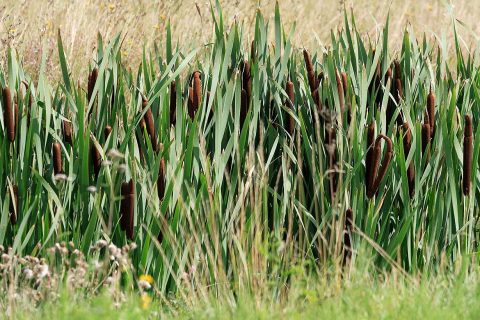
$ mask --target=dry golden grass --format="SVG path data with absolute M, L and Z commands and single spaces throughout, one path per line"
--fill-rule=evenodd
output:
M 123 53 L 132 63 L 132 68 L 138 63 L 143 44 L 149 46 L 155 41 L 161 41 L 164 36 L 167 20 L 171 21 L 175 38 L 185 47 L 203 43 L 210 38 L 212 22 L 207 1 L 145 0 L 51 0 L 47 1 L 25 0 L 3 0 L 0 9 L 0 44 L 3 49 L 0 61 L 4 61 L 7 46 L 16 48 L 23 56 L 27 69 L 35 72 L 38 67 L 43 47 L 49 54 L 49 74 L 58 74 L 56 59 L 56 31 L 60 28 L 63 38 L 67 57 L 74 74 L 85 73 L 89 59 L 93 56 L 98 31 L 105 39 L 109 39 L 115 34 L 121 32 L 125 37 Z M 480 25 L 475 21 L 480 11 L 476 1 L 458 0 L 452 5 L 446 0 L 335 0 L 280 0 L 281 16 L 287 26 L 297 21 L 296 33 L 293 40 L 296 45 L 317 48 L 328 42 L 329 31 L 343 24 L 343 8 L 353 9 L 360 30 L 374 37 L 378 28 L 384 24 L 389 8 L 391 15 L 391 42 L 399 45 L 399 39 L 405 27 L 411 26 L 417 35 L 423 33 L 429 37 L 445 35 L 448 40 L 452 35 L 452 17 L 454 16 L 466 25 L 459 30 L 466 44 L 470 44 L 476 41 L 474 34 L 480 32 Z M 254 1 L 250 0 L 222 0 L 226 25 L 230 25 L 235 19 L 243 24 L 248 31 L 253 28 L 255 10 L 259 9 L 268 17 L 273 17 L 275 0 Z M 454 43 L 449 41 L 450 46 Z

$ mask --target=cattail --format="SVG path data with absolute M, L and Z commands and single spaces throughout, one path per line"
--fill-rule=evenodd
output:
M 294 85 L 292 81 L 287 81 L 286 88 L 286 92 L 289 99 L 291 103 L 292 111 L 294 110 L 295 100 L 295 98 Z M 287 130 L 290 136 L 292 136 L 295 127 L 295 123 L 294 119 L 291 115 L 287 113 L 286 118 L 287 126 Z
M 188 112 L 191 119 L 193 120 L 195 115 L 195 109 L 193 99 L 194 101 L 193 88 L 189 86 L 188 106 Z
M 67 121 L 68 120 L 63 120 L 63 129 L 64 141 L 69 144 L 72 145 L 73 145 L 73 140 L 72 136 L 73 136 L 72 130 L 72 126 L 71 122 Z
M 247 101 L 249 102 L 251 98 L 252 84 L 251 74 L 251 70 L 249 62 L 247 60 L 243 60 L 241 68 L 242 68 L 242 88 L 246 90 L 248 100 Z
M 158 151 L 158 147 L 155 129 L 153 115 L 151 108 L 148 108 L 144 116 L 144 117 L 147 133 L 150 138 L 151 144 L 154 151 L 156 152 Z M 143 102 L 143 108 L 146 108 L 148 105 L 148 100 L 144 99 Z
M 349 262 L 347 261 L 351 258 L 352 252 L 352 248 L 351 235 L 353 231 L 353 212 L 351 208 L 350 208 L 348 209 L 347 209 L 345 214 L 344 231 L 344 236 L 343 240 L 344 244 L 343 261 L 343 266 L 344 266 Z
M 100 173 L 101 163 L 102 161 L 100 153 L 95 145 L 92 140 L 91 145 L 90 154 L 93 167 L 94 171 L 95 177 L 98 177 L 99 171 Z
M 52 147 L 53 161 L 54 175 L 60 174 L 63 172 L 62 167 L 62 162 L 61 147 L 59 143 L 53 143 Z
M 112 128 L 110 125 L 106 125 L 105 129 L 104 130 L 105 139 L 107 139 L 111 133 L 113 129 Z
M 202 83 L 200 77 L 200 72 L 196 71 L 193 75 L 193 104 L 195 111 L 196 112 L 197 112 L 200 106 L 202 98 Z
M 248 97 L 247 93 L 245 89 L 242 89 L 241 94 L 241 101 L 240 120 L 240 128 L 243 128 L 243 125 L 246 119 L 246 118 L 248 111 L 249 106 L 248 101 Z
M 8 139 L 10 142 L 14 142 L 15 138 L 15 117 L 12 99 L 10 90 L 8 87 L 4 87 L 2 91 L 4 111 L 4 119 L 7 131 L 7 135 Z
M 432 140 L 434 136 L 435 124 L 435 96 L 432 89 L 432 87 L 430 84 L 430 88 L 429 93 L 427 97 L 427 109 L 431 133 L 430 132 L 430 137 Z
M 144 156 L 143 151 L 140 144 L 141 138 L 139 138 L 144 136 L 143 135 L 146 129 L 146 126 L 144 118 L 142 117 L 139 122 L 140 131 L 140 135 L 139 137 L 138 132 L 136 132 L 136 136 L 137 142 L 139 148 L 140 160 L 143 161 Z
M 400 62 L 397 60 L 395 60 L 394 63 L 394 69 L 395 75 L 394 73 L 395 79 L 401 79 L 401 72 L 402 74 Z
M 133 233 L 135 198 L 135 186 L 132 178 L 129 183 L 122 183 L 121 192 L 122 195 L 121 208 L 120 225 L 121 229 L 125 231 L 126 235 L 129 240 L 133 240 Z
M 318 87 L 318 81 L 316 76 L 315 75 L 312 61 L 310 55 L 306 49 L 304 49 L 303 52 L 306 68 L 308 81 L 309 85 L 314 101 L 317 105 L 318 107 L 319 99 L 317 98 L 318 92 L 318 90 L 316 94 L 315 92 Z
M 375 122 L 371 122 L 369 126 L 368 125 L 367 138 L 367 143 L 366 166 L 366 186 L 367 194 L 371 188 L 373 184 L 374 177 L 373 166 L 374 146 L 375 138 Z
M 342 85 L 344 93 L 345 94 L 347 89 L 348 83 L 347 79 L 347 75 L 346 72 L 341 72 Z
M 326 147 L 329 158 L 329 172 L 330 190 L 332 201 L 335 195 L 337 188 L 337 181 L 338 179 L 336 171 L 336 132 L 333 127 L 329 127 L 326 131 Z
M 373 176 L 375 177 L 371 188 L 367 194 L 367 198 L 372 198 L 377 192 L 380 184 L 385 176 L 389 166 L 392 157 L 393 151 L 393 143 L 390 138 L 384 135 L 379 135 L 375 141 L 374 151 L 373 158 Z M 386 151 L 384 157 L 380 168 L 381 152 L 381 140 L 385 141 Z
M 305 62 L 307 73 L 313 72 L 313 66 L 311 58 L 309 52 L 305 49 L 304 48 L 303 53 Z
M 410 152 L 412 139 L 411 131 L 407 122 L 402 125 L 404 137 L 403 135 L 403 145 L 405 157 L 406 158 Z M 409 194 L 412 198 L 414 194 L 415 174 L 413 165 L 413 161 L 411 161 L 408 167 L 407 172 L 407 176 L 409 188 Z
M 464 141 L 463 166 L 463 195 L 468 196 L 470 192 L 470 185 L 472 173 L 473 149 L 473 128 L 472 121 L 470 116 L 466 115 L 465 118 Z
M 324 79 L 324 75 L 323 71 L 321 71 L 317 74 L 316 79 L 316 87 L 319 87 L 321 83 Z
M 173 80 L 170 86 L 170 124 L 171 126 L 176 124 L 176 82 L 174 81 Z
M 158 197 L 160 201 L 162 201 L 164 197 L 165 191 L 165 165 L 164 158 L 162 158 L 160 162 L 159 172 L 158 174 L 157 183 L 157 187 Z
M 97 80 L 98 74 L 98 69 L 96 68 L 94 68 L 91 72 L 88 77 L 88 88 L 87 95 L 88 101 L 89 103 L 92 97 L 94 88 Z
M 17 216 L 19 212 L 18 201 L 18 186 L 16 185 L 12 185 L 12 191 L 9 209 L 10 213 L 10 224 L 15 225 L 17 221 Z
M 250 58 L 252 62 L 254 62 L 256 58 L 256 50 L 255 43 L 253 40 L 251 43 L 251 47 Z

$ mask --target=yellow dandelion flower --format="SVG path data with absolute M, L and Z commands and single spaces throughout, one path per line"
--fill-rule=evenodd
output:
M 11 28 L 10 30 L 9 28 L 9 34 L 13 35 L 14 34 L 15 34 L 17 30 L 15 28 Z
M 141 308 L 143 309 L 148 309 L 152 301 L 152 298 L 147 294 L 142 294 L 141 297 Z
M 116 6 L 116 5 L 112 3 L 111 2 L 108 6 L 109 11 L 112 12 L 115 10 Z
M 141 281 L 145 281 L 149 283 L 151 285 L 153 284 L 154 280 L 152 276 L 147 274 L 144 274 L 139 277 L 140 282 Z

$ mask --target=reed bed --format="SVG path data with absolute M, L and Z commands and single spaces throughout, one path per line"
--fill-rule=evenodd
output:
M 475 132 L 480 112 L 478 55 L 454 43 L 457 56 L 455 63 L 438 48 L 442 43 L 418 41 L 409 29 L 396 50 L 388 47 L 388 22 L 378 36 L 366 41 L 357 30 L 354 19 L 345 13 L 344 28 L 332 32 L 330 44 L 323 48 L 293 47 L 277 6 L 272 24 L 258 10 L 253 37 L 248 37 L 239 24 L 226 25 L 220 9 L 210 12 L 215 21 L 212 40 L 209 45 L 183 52 L 174 43 L 168 25 L 165 40 L 150 51 L 147 47 L 141 64 L 135 72 L 122 56 L 122 35 L 106 40 L 99 36 L 90 71 L 85 89 L 71 75 L 60 33 L 56 57 L 63 76 L 59 84 L 50 84 L 43 71 L 34 77 L 24 72 L 21 60 L 12 49 L 1 73 L 0 187 L 9 191 L 1 194 L 0 245 L 12 247 L 13 254 L 40 253 L 57 242 L 69 239 L 85 254 L 97 241 L 105 239 L 118 247 L 134 242 L 140 248 L 130 256 L 135 270 L 153 276 L 157 294 L 236 296 L 240 291 L 268 284 L 274 287 L 276 300 L 282 299 L 295 276 L 291 272 L 299 267 L 305 275 L 321 275 L 324 270 L 338 270 L 346 277 L 359 260 L 369 260 L 374 269 L 405 273 L 454 268 L 462 255 L 470 259 L 478 249 L 478 157 L 480 142 Z M 274 44 L 267 35 L 274 34 Z

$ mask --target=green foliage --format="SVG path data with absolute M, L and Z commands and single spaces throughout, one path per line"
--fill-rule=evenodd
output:
M 201 295 L 209 290 L 229 298 L 232 292 L 254 291 L 257 286 L 274 285 L 279 291 L 290 281 L 289 272 L 299 266 L 309 274 L 321 274 L 326 270 L 342 268 L 344 258 L 345 210 L 353 208 L 352 266 L 361 251 L 381 269 L 434 272 L 449 268 L 460 256 L 476 254 L 478 241 L 478 160 L 480 137 L 474 138 L 473 173 L 470 196 L 464 197 L 461 186 L 463 158 L 463 115 L 471 114 L 476 131 L 480 104 L 477 54 L 464 51 L 456 40 L 457 65 L 451 65 L 440 44 L 417 41 L 412 32 L 406 32 L 398 54 L 388 50 L 388 21 L 383 33 L 372 42 L 363 39 L 346 13 L 344 31 L 332 32 L 331 46 L 313 55 L 315 74 L 323 72 L 318 91 L 323 109 L 317 108 L 309 84 L 301 51 L 291 45 L 289 33 L 284 31 L 277 6 L 274 21 L 274 45 L 269 42 L 269 25 L 259 11 L 252 45 L 237 23 L 226 29 L 220 8 L 211 11 L 215 22 L 212 43 L 185 54 L 174 47 L 169 26 L 165 43 L 152 52 L 144 51 L 142 64 L 133 72 L 122 58 L 120 35 L 105 44 L 99 35 L 97 58 L 90 64 L 99 71 L 90 102 L 75 78 L 71 80 L 60 35 L 57 44 L 63 82 L 53 87 L 45 78 L 43 65 L 36 84 L 23 69 L 18 57 L 10 51 L 7 70 L 0 71 L 0 84 L 16 93 L 19 113 L 15 143 L 8 143 L 4 118 L 1 123 L 0 146 L 0 244 L 13 247 L 13 254 L 38 254 L 57 242 L 71 240 L 86 253 L 100 238 L 121 246 L 129 241 L 120 226 L 121 184 L 133 179 L 135 185 L 134 226 L 133 241 L 139 246 L 132 258 L 136 271 L 153 275 L 159 293 L 185 292 Z M 366 197 L 365 161 L 367 149 L 366 126 L 375 120 L 377 131 L 393 140 L 393 158 L 376 195 L 371 200 Z M 429 146 L 429 157 L 422 155 L 422 124 L 431 85 L 435 94 L 435 132 Z M 201 105 L 192 120 L 187 113 L 190 77 L 193 70 L 201 71 L 202 93 Z M 248 60 L 251 71 L 251 97 L 243 126 L 241 117 L 243 60 Z M 403 96 L 398 99 L 385 75 L 395 59 L 399 61 L 400 73 L 394 71 L 403 86 Z M 409 154 L 404 152 L 402 137 L 394 119 L 398 116 L 412 128 L 412 144 Z M 53 176 L 52 143 L 61 143 L 64 176 Z M 141 122 L 151 108 L 157 140 L 152 142 Z M 12 196 L 9 185 L 18 185 L 17 224 L 10 224 Z M 157 181 L 162 157 L 165 162 L 165 194 L 162 200 L 157 196 Z M 408 193 L 407 166 L 413 165 L 416 183 L 412 197 Z M 99 173 L 95 176 L 91 148 L 97 149 L 103 162 Z M 73 145 L 65 142 L 63 128 L 65 121 L 73 125 Z M 345 73 L 348 85 L 340 92 L 336 78 L 340 71 Z M 289 101 L 285 88 L 286 81 L 293 81 L 295 101 Z M 170 106 L 171 81 L 176 81 L 175 107 Z M 296 126 L 292 134 L 285 129 L 291 116 Z M 114 129 L 107 138 L 103 130 L 108 124 Z M 170 112 L 176 113 L 176 125 L 170 125 Z M 374 86 L 378 63 L 380 72 L 378 86 Z

